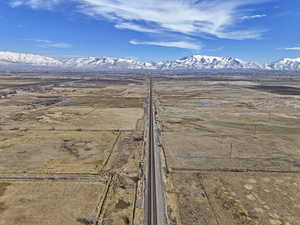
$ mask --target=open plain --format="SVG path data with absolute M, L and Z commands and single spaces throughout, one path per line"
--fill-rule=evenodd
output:
M 146 224 L 144 212 L 145 174 L 145 165 L 148 142 L 149 77 L 144 75 L 122 74 L 85 74 L 36 74 L 23 73 L 0 75 L 0 225 L 34 225 L 139 225 Z M 154 146 L 160 155 L 167 221 L 169 225 L 300 225 L 300 220 L 300 94 L 300 79 L 296 77 L 248 76 L 158 75 L 152 74 L 154 129 Z
M 161 80 L 155 84 L 156 108 L 156 119 L 159 123 L 160 143 L 165 158 L 162 162 L 165 168 L 166 174 L 165 178 L 169 219 L 171 224 L 191 225 L 195 224 L 226 225 L 236 224 L 241 225 L 295 225 L 300 224 L 299 192 L 300 166 L 300 81 L 296 78 L 252 77 L 209 77 L 198 79 L 192 78 L 188 79 Z
M 144 106 L 146 87 L 143 81 L 130 77 L 109 78 L 105 77 L 70 75 L 60 76 L 54 75 L 22 74 L 20 75 L 1 75 L 0 80 L 0 218 L 0 224 L 11 225 L 47 224 L 51 225 L 84 224 L 133 224 L 133 220 L 138 221 L 143 219 L 142 203 L 136 208 L 136 201 L 142 197 L 140 177 L 140 164 L 143 158 Z

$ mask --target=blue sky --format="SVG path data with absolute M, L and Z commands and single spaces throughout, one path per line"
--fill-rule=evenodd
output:
M 172 60 L 194 54 L 221 56 L 230 56 L 260 63 L 267 63 L 285 57 L 300 57 L 300 31 L 299 27 L 300 15 L 300 0 L 295 0 L 6 0 L 0 2 L 0 50 L 35 53 L 44 55 L 62 57 L 85 56 L 96 56 L 129 57 L 144 61 Z

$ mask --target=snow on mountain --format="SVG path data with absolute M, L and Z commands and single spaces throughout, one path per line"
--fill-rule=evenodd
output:
M 281 60 L 265 66 L 261 66 L 254 63 L 243 61 L 239 59 L 228 57 L 220 57 L 208 56 L 194 55 L 173 61 L 153 62 L 141 62 L 133 59 L 104 57 L 84 57 L 60 59 L 33 54 L 18 53 L 10 52 L 0 52 L 0 70 L 46 70 L 69 71 L 96 71 L 115 70 L 119 71 L 124 70 L 154 70 L 173 71 L 186 70 L 186 71 L 217 70 L 277 70 L 300 71 L 300 58 L 291 59 L 287 58 Z
M 268 66 L 269 69 L 278 70 L 298 71 L 300 71 L 300 58 L 285 58 L 283 59 L 273 63 Z
M 164 62 L 160 64 L 160 68 L 164 70 L 201 70 L 206 69 L 204 70 L 217 69 L 261 69 L 258 65 L 253 63 L 245 62 L 241 60 L 229 57 L 218 57 L 208 56 L 195 55 L 187 57 L 175 61 L 165 62 Z
M 52 58 L 44 56 L 42 56 L 34 54 L 16 53 L 12 52 L 0 52 L 0 63 L 5 65 L 16 64 L 42 66 L 60 66 L 63 64 L 59 60 Z
M 75 71 L 89 71 L 112 70 L 137 70 L 152 69 L 156 69 L 156 65 L 154 63 L 142 62 L 137 61 L 133 59 L 120 58 L 100 57 L 80 57 L 74 58 L 58 59 L 34 54 L 30 54 L 10 52 L 0 52 L 0 69 L 12 69 L 23 70 L 21 69 L 32 70 L 38 69 L 40 70 L 45 69 L 50 70 Z
M 127 69 L 131 70 L 144 69 L 156 69 L 156 68 L 153 64 L 149 63 L 140 62 L 132 59 L 119 58 L 101 57 L 88 57 L 86 58 L 71 58 L 63 60 L 62 61 L 64 65 L 64 66 L 68 67 L 83 68 L 96 70 L 99 69 Z

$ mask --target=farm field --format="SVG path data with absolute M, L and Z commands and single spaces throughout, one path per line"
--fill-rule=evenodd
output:
M 74 224 L 78 225 L 83 224 L 87 221 L 95 220 L 97 216 L 97 208 L 102 196 L 104 192 L 105 184 L 96 182 L 52 182 L 34 182 L 36 181 L 26 182 L 15 181 L 13 182 L 0 182 L 0 195 L 0 210 L 1 216 L 0 225 L 9 225 L 52 224 L 56 224 L 60 225 L 67 224 Z
M 49 74 L 0 75 L 0 225 L 8 224 L 107 225 L 142 225 L 146 223 L 145 214 L 146 173 L 149 130 L 149 77 L 138 75 L 65 75 L 61 76 Z M 298 225 L 300 221 L 300 200 L 298 196 L 300 184 L 300 80 L 296 77 L 207 76 L 185 75 L 152 75 L 153 103 L 153 123 L 154 149 L 160 153 L 160 168 L 162 175 L 163 195 L 169 225 Z
M 245 78 L 237 77 L 198 79 L 191 76 L 190 79 L 162 80 L 155 83 L 156 109 L 156 117 L 160 138 L 160 144 L 165 158 L 161 161 L 164 165 L 167 202 L 170 221 L 175 224 L 189 225 L 194 224 L 228 225 L 233 224 L 248 225 L 252 224 L 275 225 L 295 225 L 300 223 L 299 199 L 298 199 L 300 172 L 300 82 L 296 78 L 292 81 L 285 79 L 266 77 Z
M 130 77 L 113 79 L 94 76 L 60 76 L 29 74 L 24 76 L 14 75 L 0 75 L 0 213 L 0 225 L 18 224 L 22 225 L 31 224 L 82 225 L 93 224 L 130 224 L 134 220 L 140 222 L 143 218 L 142 203 L 137 207 L 135 202 L 142 198 L 140 172 L 144 148 L 143 140 L 144 126 L 144 103 L 146 96 L 146 87 L 144 82 Z

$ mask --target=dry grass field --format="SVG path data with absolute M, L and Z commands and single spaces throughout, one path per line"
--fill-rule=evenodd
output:
M 6 190 L 0 196 L 0 216 L 0 225 L 25 225 L 40 224 L 51 225 L 55 224 L 59 225 L 72 224 L 76 225 L 85 224 L 84 221 L 96 220 L 97 214 L 97 207 L 104 191 L 105 183 L 93 182 L 33 182 L 22 182 L 0 183 L 0 187 L 4 185 Z
M 140 225 L 144 224 L 144 161 L 147 144 L 147 118 L 146 110 L 148 88 L 147 77 L 136 75 L 107 75 L 35 74 L 26 73 L 11 75 L 0 75 L 0 225 Z M 300 81 L 297 77 L 197 76 L 190 75 L 157 77 L 153 75 L 155 118 L 155 142 L 160 149 L 169 225 L 300 225 L 300 220 L 300 107 Z
M 146 97 L 146 87 L 143 81 L 136 80 L 132 77 L 122 78 L 109 78 L 93 76 L 68 76 L 28 74 L 24 75 L 0 76 L 0 211 L 0 225 L 27 225 L 31 224 L 52 225 L 74 225 L 109 224 L 113 220 L 114 225 L 131 224 L 133 219 L 141 221 L 143 217 L 141 211 L 142 205 L 135 209 L 136 199 L 141 198 L 140 166 L 144 149 L 143 138 L 144 126 L 144 101 Z
M 51 132 L 47 131 L 26 131 L 22 132 L 14 131 L 0 131 L 1 138 L 0 147 L 1 151 L 0 168 L 0 173 L 96 173 L 101 167 L 112 150 L 113 146 L 119 134 L 111 132 L 91 132 L 73 131 L 69 132 L 55 131 Z
M 198 224 L 227 225 L 235 224 L 242 225 L 295 225 L 300 224 L 299 198 L 300 160 L 300 81 L 276 78 L 250 78 L 233 77 L 222 79 L 215 78 L 201 79 L 160 81 L 155 84 L 156 108 L 156 118 L 159 123 L 161 138 L 161 145 L 165 153 L 165 168 L 170 172 L 166 174 L 166 183 L 169 219 L 173 224 L 188 225 Z
M 172 176 L 175 187 L 173 191 L 176 193 L 177 202 L 180 212 L 178 216 L 181 224 L 203 224 L 216 225 L 220 224 L 225 225 L 240 224 L 255 225 L 253 224 L 280 225 L 299 224 L 300 218 L 300 200 L 298 194 L 300 190 L 300 176 L 295 174 L 267 173 L 235 173 L 229 172 L 227 173 L 217 172 L 215 173 L 177 173 Z

